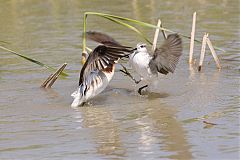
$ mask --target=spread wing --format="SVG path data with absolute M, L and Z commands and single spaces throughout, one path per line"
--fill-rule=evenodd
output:
M 121 58 L 126 56 L 129 55 L 131 50 L 129 50 L 124 47 L 116 47 L 110 46 L 100 45 L 94 49 L 93 52 L 91 52 L 80 73 L 80 77 L 79 84 L 80 85 L 90 73 L 94 70 L 102 70 L 107 68 L 108 67 L 112 67 L 113 64 L 117 63 L 117 61 Z
M 132 50 L 131 51 L 131 47 L 122 46 L 121 44 L 116 41 L 111 37 L 103 33 L 92 31 L 90 32 L 86 32 L 86 36 L 88 40 L 89 39 L 99 43 L 101 43 L 104 45 L 100 45 L 93 50 L 89 55 L 80 73 L 79 86 L 91 72 L 95 70 L 102 70 L 112 66 L 114 64 L 121 58 L 126 56 L 130 54 Z
M 90 32 L 86 32 L 86 38 L 99 43 L 109 46 L 123 46 L 111 37 L 106 34 L 94 31 L 88 31 Z M 129 48 L 131 47 L 127 47 L 125 48 Z
M 157 74 L 159 72 L 163 74 L 168 74 L 169 72 L 173 73 L 175 69 L 179 59 L 182 54 L 182 43 L 181 39 L 178 34 L 170 34 L 172 35 L 168 35 L 168 36 L 164 43 L 160 47 L 156 49 L 153 55 L 153 58 L 150 60 L 149 65 L 150 69 L 153 74 Z

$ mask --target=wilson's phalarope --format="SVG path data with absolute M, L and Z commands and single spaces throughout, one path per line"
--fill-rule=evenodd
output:
M 152 56 L 147 52 L 146 44 L 137 44 L 136 50 L 129 56 L 129 63 L 132 67 L 140 76 L 141 77 L 140 81 L 145 80 L 150 81 L 153 77 L 157 77 L 158 73 L 165 74 L 165 75 L 169 73 L 169 72 L 173 73 L 175 69 L 179 59 L 182 54 L 182 42 L 180 37 L 176 34 L 172 34 L 167 36 L 167 38 L 163 44 L 158 48 L 157 47 Z M 140 88 L 139 87 L 138 93 L 141 94 L 141 90 L 149 85 L 146 85 Z
M 71 105 L 73 107 L 77 107 L 84 104 L 86 101 L 92 98 L 102 92 L 107 86 L 111 80 L 114 74 L 115 65 L 118 61 L 120 58 L 128 56 L 132 50 L 130 50 L 130 47 L 123 46 L 121 45 L 112 38 L 105 34 L 104 34 L 97 32 L 87 32 L 86 35 L 88 39 L 104 44 L 96 47 L 89 55 L 87 59 L 80 72 L 79 87 L 71 96 L 75 98 L 74 99 Z

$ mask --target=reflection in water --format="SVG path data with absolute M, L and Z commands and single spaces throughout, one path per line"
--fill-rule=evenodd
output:
M 192 82 L 194 77 L 195 77 L 195 72 L 194 67 L 196 66 L 192 66 L 195 64 L 189 64 L 189 75 L 190 73 L 189 78 L 190 82 Z
M 158 152 L 162 152 L 164 151 L 170 154 L 162 154 L 161 158 L 182 159 L 191 159 L 192 155 L 190 150 L 190 146 L 186 139 L 186 133 L 182 127 L 182 123 L 178 122 L 176 118 L 176 110 L 170 106 L 166 106 L 162 104 L 159 105 L 159 99 L 150 99 L 148 105 L 144 106 L 138 106 L 138 108 L 129 108 L 128 110 L 126 105 L 123 109 L 125 111 L 121 113 L 121 118 L 119 119 L 113 118 L 117 116 L 112 114 L 116 112 L 111 113 L 110 108 L 106 107 L 94 107 L 92 106 L 79 108 L 76 112 L 80 115 L 75 118 L 82 120 L 78 121 L 80 126 L 79 129 L 84 128 L 94 129 L 93 130 L 92 138 L 97 146 L 96 152 L 101 155 L 105 155 L 123 157 L 127 156 L 132 157 L 146 158 L 149 157 L 159 157 Z M 125 135 L 123 140 L 120 135 Z M 124 130 L 121 129 L 123 125 Z
M 59 79 L 51 91 L 40 90 L 38 87 L 49 74 L 45 69 L 27 62 L 4 51 L 0 51 L 0 125 L 1 149 L 0 159 L 12 159 L 21 157 L 23 159 L 52 159 L 83 159 L 120 158 L 125 159 L 189 159 L 193 158 L 200 159 L 239 159 L 238 151 L 239 127 L 239 45 L 239 2 L 226 0 L 198 1 L 187 0 L 183 1 L 169 0 L 135 0 L 127 2 L 121 0 L 109 1 L 99 1 L 73 0 L 69 1 L 49 0 L 42 1 L 10 0 L 0 2 L 0 41 L 10 42 L 4 46 L 20 52 L 55 67 L 65 62 L 69 63 L 67 71 L 70 76 L 63 80 Z M 220 58 L 223 69 L 218 73 L 211 55 L 206 56 L 202 72 L 197 72 L 197 66 L 193 65 L 189 72 L 188 60 L 189 40 L 183 38 L 184 46 L 184 53 L 177 68 L 175 74 L 160 78 L 157 90 L 161 93 L 142 97 L 131 94 L 127 91 L 105 94 L 93 100 L 93 105 L 85 108 L 80 108 L 75 112 L 69 108 L 72 99 L 70 95 L 76 86 L 79 74 L 80 62 L 82 23 L 83 15 L 85 11 L 103 12 L 131 18 L 155 24 L 158 18 L 162 20 L 164 27 L 189 35 L 191 31 L 192 13 L 197 10 L 197 27 L 196 38 L 201 40 L 203 32 L 209 32 L 214 45 L 226 50 L 226 53 L 216 51 Z M 87 30 L 96 30 L 108 33 L 125 45 L 132 46 L 144 41 L 135 33 L 109 21 L 95 16 L 88 16 Z M 128 84 L 129 80 L 117 72 L 111 83 L 116 83 L 115 88 L 137 88 Z M 144 32 L 149 39 L 153 37 L 154 29 L 136 26 L 140 30 Z M 199 58 L 201 44 L 195 43 L 194 58 Z M 214 127 L 204 129 L 203 120 L 219 124 Z M 160 33 L 159 44 L 164 39 Z M 72 114 L 76 115 L 72 122 Z
M 151 101 L 151 104 L 147 107 L 145 109 L 148 121 L 145 121 L 146 117 L 142 120 L 137 118 L 136 123 L 144 126 L 145 127 L 139 129 L 141 130 L 140 144 L 142 144 L 138 147 L 144 150 L 153 151 L 154 151 L 154 145 L 158 144 L 158 147 L 160 151 L 167 151 L 165 152 L 170 154 L 169 155 L 165 155 L 163 154 L 159 157 L 163 158 L 178 159 L 191 159 L 192 155 L 190 150 L 190 146 L 187 141 L 186 133 L 183 128 L 181 123 L 176 119 L 176 111 L 170 106 L 163 105 L 159 105 L 159 100 L 154 100 L 156 101 Z
M 97 146 L 96 151 L 98 154 L 105 155 L 113 155 L 123 157 L 125 153 L 125 149 L 122 146 L 119 133 L 119 129 L 117 125 L 114 121 L 111 112 L 104 107 L 94 108 L 96 107 L 83 107 L 78 109 L 79 114 L 81 114 L 82 121 L 80 121 L 80 125 L 84 128 L 92 128 L 94 132 L 93 135 L 92 139 L 93 139 Z
M 149 113 L 149 117 L 151 117 L 154 122 L 154 126 L 156 130 L 161 131 L 162 136 L 161 140 L 162 139 L 161 143 L 163 143 L 163 150 L 174 153 L 166 157 L 173 159 L 190 159 L 193 157 L 192 156 L 189 143 L 187 141 L 186 132 L 183 128 L 181 123 L 176 119 L 176 111 L 169 106 L 156 107 L 158 106 L 154 104 Z M 162 117 L 161 119 L 158 117 Z

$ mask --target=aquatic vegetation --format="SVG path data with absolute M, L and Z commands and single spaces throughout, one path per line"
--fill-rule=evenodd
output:
M 20 57 L 28 61 L 38 65 L 47 68 L 45 69 L 50 69 L 51 71 L 55 71 L 56 69 L 50 66 L 39 61 L 29 57 L 23 54 L 21 54 L 17 52 L 2 46 L 0 46 L 0 49 L 7 51 L 10 53 L 11 53 Z M 61 75 L 66 76 L 67 76 L 67 74 L 63 72 L 62 71 Z
M 83 31 L 82 50 L 82 63 L 84 64 L 86 60 L 87 56 L 86 45 L 86 24 L 88 15 L 92 15 L 99 16 L 103 18 L 107 19 L 115 23 L 123 26 L 135 32 L 141 37 L 149 44 L 152 45 L 152 42 L 148 39 L 146 35 L 140 31 L 135 27 L 130 24 L 132 24 L 155 29 L 159 28 L 160 30 L 172 33 L 176 33 L 181 36 L 188 39 L 191 39 L 191 37 L 187 35 L 185 35 L 181 33 L 176 32 L 166 28 L 160 27 L 159 26 L 148 23 L 133 19 L 119 16 L 114 15 L 110 14 L 101 13 L 97 12 L 86 12 L 84 13 L 83 22 Z M 218 47 L 214 46 L 215 49 L 217 50 L 224 51 L 224 50 Z M 202 41 L 200 40 L 194 39 L 194 41 L 198 43 L 202 43 Z
M 139 26 L 151 28 L 156 29 L 160 29 L 160 30 L 165 32 L 176 33 L 181 36 L 188 39 L 191 39 L 191 37 L 187 35 L 170 30 L 171 29 L 164 28 L 161 26 L 155 25 L 137 20 L 129 18 L 119 16 L 110 14 L 95 12 L 85 12 L 83 18 L 83 29 L 82 48 L 82 64 L 84 64 L 88 56 L 87 51 L 91 52 L 91 49 L 87 47 L 86 42 L 86 29 L 87 19 L 88 15 L 92 15 L 99 16 L 117 24 L 125 27 L 129 29 L 134 32 L 149 44 L 152 45 L 153 45 L 152 41 L 148 39 L 147 35 L 142 32 L 134 26 L 132 25 L 137 25 Z M 7 48 L 0 45 L 0 49 L 7 51 L 24 59 L 28 61 L 38 65 L 44 67 L 53 71 L 56 71 L 56 69 L 35 59 L 31 58 L 30 57 Z M 224 51 L 224 50 L 218 47 L 215 46 L 211 47 L 217 50 Z M 202 43 L 202 41 L 200 40 L 194 39 L 194 41 L 198 43 Z M 0 43 L 4 44 L 8 44 L 8 42 L 2 41 L 0 41 Z M 63 72 L 61 72 L 61 75 L 67 76 L 67 74 Z

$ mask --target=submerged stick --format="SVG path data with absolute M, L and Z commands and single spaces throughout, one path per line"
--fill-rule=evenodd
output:
M 66 66 L 67 64 L 68 63 L 64 63 L 60 69 L 55 73 L 57 73 L 56 75 L 52 80 L 52 82 L 51 80 L 48 86 L 50 88 L 54 83 L 57 79 Z
M 204 58 L 206 47 L 206 42 L 208 37 L 208 33 L 205 33 L 203 37 L 202 44 L 201 52 L 199 64 L 198 71 L 201 71 L 202 66 Z
M 152 52 L 154 52 L 156 48 L 158 37 L 160 29 L 161 28 L 156 28 L 154 36 L 152 48 Z M 161 25 L 161 21 L 162 20 L 158 19 L 157 27 L 160 27 Z
M 43 83 L 41 86 L 43 88 L 51 88 L 51 87 L 57 79 L 64 69 L 66 67 L 67 63 L 64 63 L 55 73 L 50 75 Z
M 191 35 L 190 44 L 189 59 L 189 64 L 192 64 L 193 63 L 192 58 L 193 60 L 193 52 L 194 46 L 195 32 L 196 18 L 196 13 L 195 11 L 193 15 L 192 28 Z
M 207 38 L 207 43 L 211 52 L 214 59 L 216 63 L 218 69 L 221 69 L 220 63 L 215 51 L 211 42 L 209 38 Z
M 218 124 L 210 122 L 204 121 L 202 122 L 208 125 L 216 125 Z
M 42 88 L 46 88 L 46 86 L 53 77 L 53 74 L 51 74 L 43 83 L 41 86 Z

